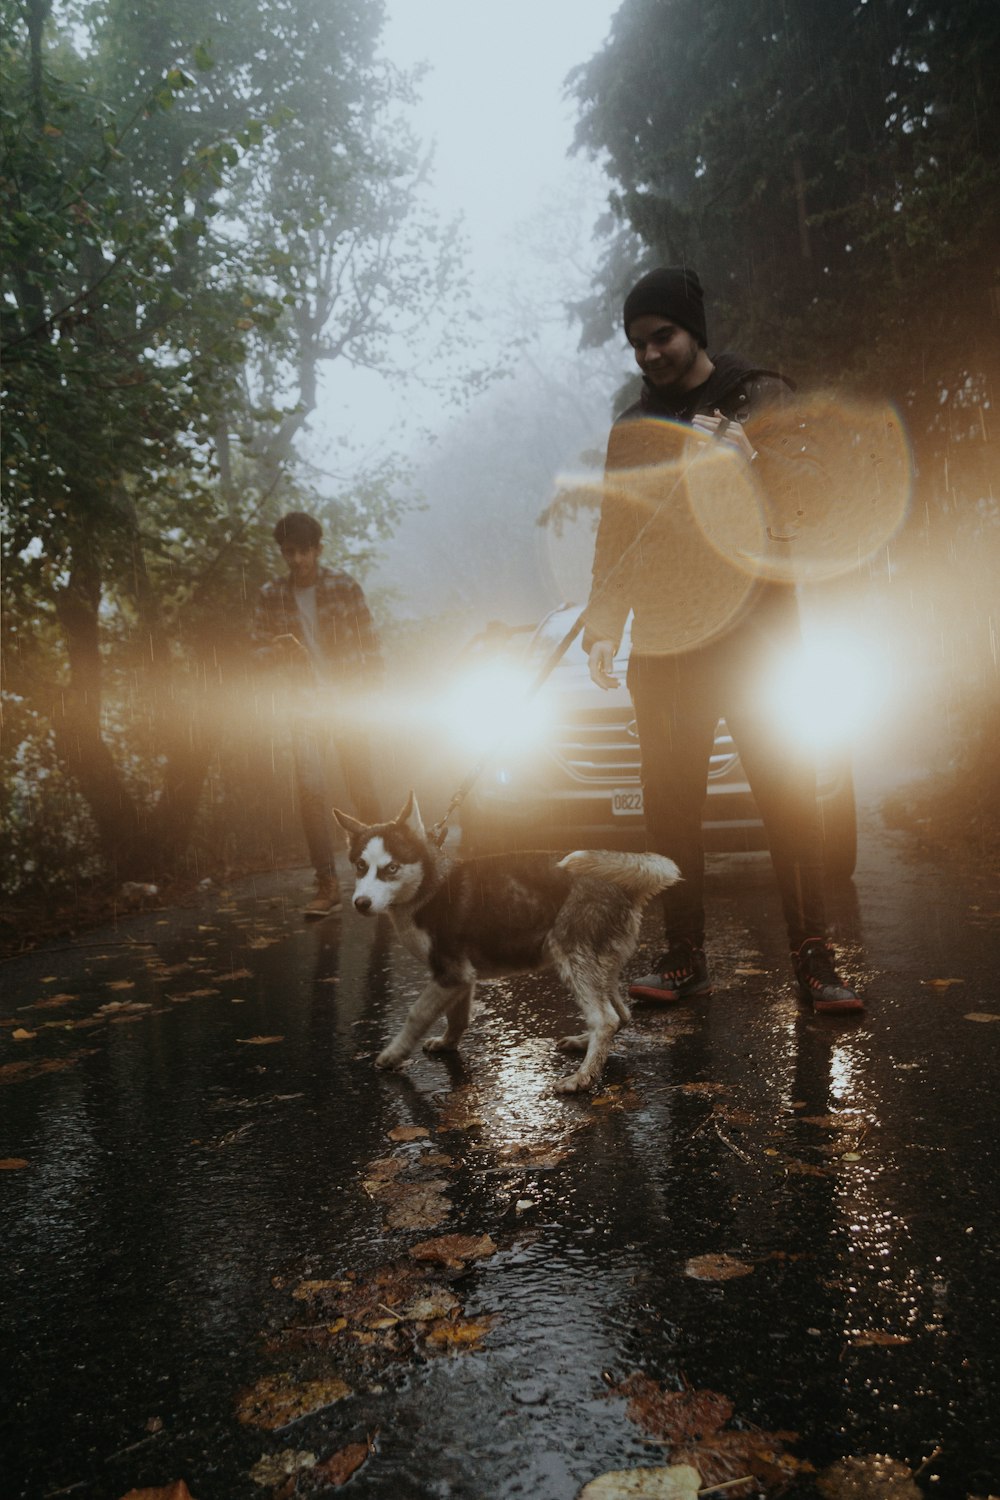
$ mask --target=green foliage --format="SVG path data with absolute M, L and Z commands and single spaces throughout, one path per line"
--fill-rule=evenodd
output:
M 311 476 L 299 465 L 294 442 L 316 404 L 322 362 L 339 358 L 382 369 L 387 330 L 425 319 L 457 271 L 455 240 L 419 220 L 420 153 L 400 117 L 413 85 L 377 57 L 383 7 L 375 0 L 148 0 L 80 0 L 52 9 L 51 0 L 0 0 L 0 166 L 4 439 L 4 688 L 26 710 L 13 716 L 13 750 L 38 763 L 54 754 L 86 801 L 106 866 L 122 874 L 153 878 L 182 855 L 204 775 L 223 731 L 217 709 L 224 684 L 239 687 L 243 626 L 258 583 L 274 567 L 270 527 L 285 508 L 313 509 L 324 520 L 329 549 L 363 559 L 400 514 L 400 468 L 390 453 L 366 475 Z
M 687 261 L 697 266 L 710 295 L 712 346 L 731 342 L 815 382 L 851 381 L 888 393 L 911 409 L 918 435 L 943 431 L 939 392 L 949 392 L 948 424 L 962 417 L 996 371 L 1000 189 L 995 143 L 1000 125 L 1000 11 L 988 0 L 749 0 L 738 6 L 692 0 L 624 0 L 604 50 L 573 74 L 572 85 L 581 106 L 578 146 L 606 157 L 616 187 L 610 202 L 619 237 L 612 242 L 601 292 L 582 308 L 588 338 L 601 341 L 617 322 L 623 293 L 641 265 Z

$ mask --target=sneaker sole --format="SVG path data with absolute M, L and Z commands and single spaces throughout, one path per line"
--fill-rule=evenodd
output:
M 836 1013 L 846 1014 L 851 1013 L 859 1014 L 864 1012 L 866 1008 L 864 1002 L 860 997 L 854 996 L 842 999 L 825 999 L 815 997 L 799 988 L 799 998 L 816 1012 L 825 1014 Z
M 650 999 L 665 1003 L 678 1003 L 686 999 L 710 996 L 713 992 L 710 984 L 703 984 L 682 992 L 638 985 L 629 985 L 628 990 L 629 997 Z

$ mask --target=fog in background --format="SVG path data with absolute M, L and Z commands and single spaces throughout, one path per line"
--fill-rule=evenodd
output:
M 468 292 L 441 316 L 458 338 L 460 360 L 495 377 L 481 389 L 468 382 L 450 401 L 428 386 L 456 367 L 440 353 L 440 324 L 426 329 L 426 338 L 393 352 L 408 375 L 402 382 L 347 368 L 330 367 L 303 453 L 322 475 L 342 471 L 346 454 L 374 457 L 397 451 L 412 468 L 410 491 L 419 494 L 422 508 L 409 513 L 365 580 L 374 600 L 395 616 L 449 617 L 459 638 L 493 617 L 524 624 L 565 599 L 579 599 L 587 588 L 593 532 L 592 517 L 556 536 L 536 525 L 561 475 L 601 461 L 615 392 L 632 364 L 623 340 L 602 350 L 578 351 L 579 331 L 566 305 L 591 293 L 598 252 L 592 235 L 607 202 L 608 183 L 598 164 L 570 153 L 577 109 L 562 95 L 567 72 L 600 49 L 617 6 L 614 0 L 513 0 L 502 7 L 471 6 L 458 0 L 394 1 L 388 5 L 382 52 L 402 69 L 427 65 L 410 119 L 417 135 L 433 149 L 427 194 L 445 223 L 459 217 L 467 252 Z

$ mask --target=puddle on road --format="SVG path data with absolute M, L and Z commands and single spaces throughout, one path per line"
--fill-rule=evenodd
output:
M 8 1364 L 17 1398 L 2 1420 L 22 1494 L 116 1495 L 183 1476 L 198 1500 L 313 1491 L 349 1449 L 358 1496 L 567 1499 L 602 1471 L 667 1462 L 702 1445 L 756 1475 L 754 1493 L 814 1494 L 809 1466 L 884 1452 L 911 1470 L 941 1445 L 917 1485 L 948 1500 L 990 1490 L 989 1382 L 977 1357 L 996 1313 L 984 1239 L 968 1232 L 991 1122 L 962 1106 L 957 1069 L 929 1078 L 870 1028 L 828 1028 L 798 1014 L 759 948 L 733 946 L 716 1001 L 667 1013 L 645 1010 L 618 1043 L 599 1093 L 588 1099 L 558 1099 L 550 1089 L 566 1064 L 553 1043 L 572 1023 L 560 993 L 543 979 L 493 985 L 462 1058 L 420 1058 L 401 1076 L 376 1075 L 371 1061 L 422 976 L 376 927 L 346 921 L 288 933 L 266 912 L 248 924 L 246 903 L 162 954 L 92 956 L 84 974 L 66 969 L 28 996 L 76 995 L 36 1014 L 101 1022 L 89 1031 L 47 1029 L 30 1061 L 66 1061 L 65 1068 L 0 1089 L 4 1154 L 27 1165 L 3 1174 Z M 698 1430 L 676 1425 L 683 1392 L 701 1413 Z M 150 1006 L 147 1011 L 106 1010 L 109 999 Z M 445 1247 L 428 1261 L 409 1254 L 426 1243 Z

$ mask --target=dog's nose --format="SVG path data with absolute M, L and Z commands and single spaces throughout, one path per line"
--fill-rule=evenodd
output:
M 370 911 L 372 904 L 371 898 L 364 895 L 359 895 L 354 898 L 354 906 L 359 913 L 366 913 Z

